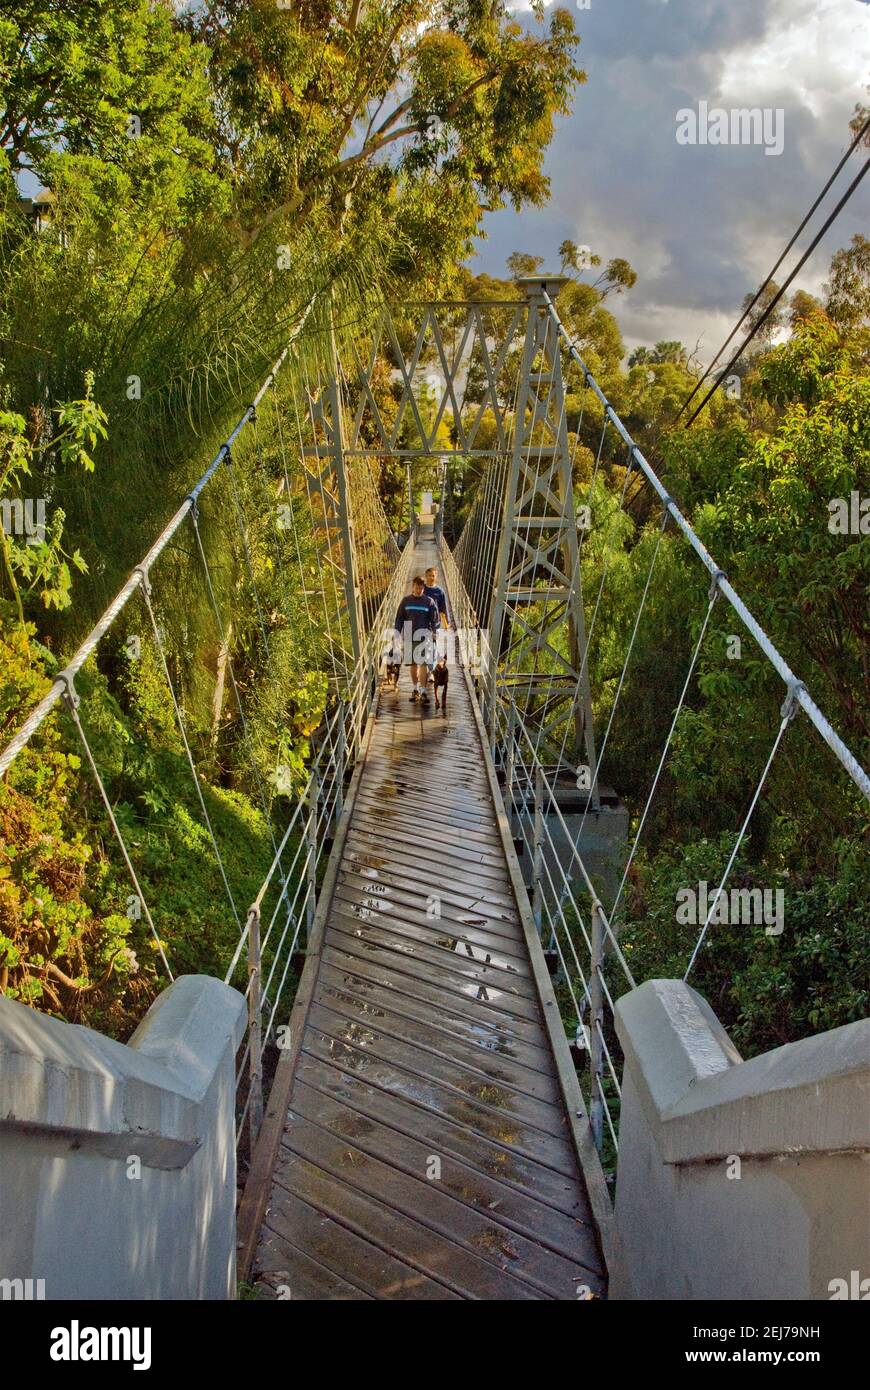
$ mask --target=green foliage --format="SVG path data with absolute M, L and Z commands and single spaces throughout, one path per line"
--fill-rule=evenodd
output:
M 706 997 L 744 1055 L 753 1055 L 800 1037 L 844 1025 L 867 1015 L 870 1004 L 866 904 L 866 866 L 864 848 L 855 841 L 837 840 L 833 847 L 830 876 L 794 875 L 777 862 L 752 864 L 750 853 L 737 860 L 728 887 L 782 891 L 784 928 L 780 935 L 767 934 L 765 924 L 711 924 L 689 981 Z M 704 922 L 680 924 L 676 918 L 677 892 L 706 881 L 711 902 L 730 853 L 732 836 L 724 832 L 716 838 L 678 844 L 665 842 L 658 846 L 654 864 L 646 855 L 637 862 L 631 893 L 630 920 L 622 932 L 621 944 L 636 979 L 683 977 Z M 619 988 L 615 971 L 612 983 Z
M 0 409 L 0 498 L 22 508 L 26 501 L 20 496 L 22 479 L 31 475 L 34 459 L 40 454 L 50 453 L 55 466 L 79 465 L 86 472 L 93 472 L 94 463 L 90 453 L 99 439 L 106 439 L 106 415 L 92 397 L 93 373 L 85 372 L 85 397 L 63 403 L 54 410 L 58 418 L 58 429 L 37 445 L 27 436 L 25 419 L 16 412 Z M 19 579 L 24 583 L 27 593 L 36 592 L 46 608 L 66 609 L 70 602 L 71 578 L 69 564 L 81 572 L 87 572 L 87 565 L 78 548 L 68 557 L 61 545 L 65 518 L 63 510 L 54 509 L 43 536 L 16 536 L 12 528 L 0 530 L 6 584 L 14 601 L 20 624 L 24 625 L 24 610 Z
M 125 1037 L 167 980 L 145 915 L 129 917 L 132 888 L 103 806 L 67 718 L 52 715 L 36 742 L 20 755 L 0 789 L 0 983 L 6 995 Z M 114 695 L 105 677 L 87 668 L 79 679 L 82 719 L 117 820 L 135 862 L 144 896 L 174 973 L 225 973 L 238 933 L 180 743 L 168 692 L 154 651 L 143 642 L 141 659 L 120 666 Z M 272 852 L 269 824 L 246 794 L 201 780 L 202 790 L 240 916 L 257 892 Z M 18 710 L 23 690 L 37 696 L 48 682 L 37 676 L 32 654 L 20 631 L 0 635 L 3 676 L 0 711 Z
M 665 477 L 709 549 L 793 669 L 864 765 L 870 760 L 866 694 L 870 654 L 870 537 L 830 527 L 832 499 L 870 494 L 869 386 L 860 333 L 848 333 L 814 308 L 797 317 L 787 342 L 759 354 L 747 379 L 746 400 L 690 431 L 664 432 Z M 870 961 L 866 890 L 867 806 L 800 712 L 785 734 L 727 886 L 783 890 L 786 920 L 782 936 L 766 936 L 762 927 L 712 925 L 691 977 L 744 1050 L 751 1054 L 865 1015 Z M 683 975 L 700 929 L 675 920 L 676 892 L 704 880 L 715 890 L 780 725 L 783 685 L 725 601 L 717 600 L 619 914 L 627 956 L 637 979 Z M 670 530 L 661 544 L 607 751 L 606 778 L 619 788 L 633 812 L 632 839 L 653 778 L 708 601 L 706 575 Z M 651 561 L 658 526 L 635 507 L 633 523 L 594 529 L 584 552 L 588 593 L 608 558 L 605 623 L 595 629 L 589 662 L 599 724 L 610 715 L 608 694 L 629 645 L 629 629 Z M 628 375 L 647 371 L 652 356 L 641 353 Z M 610 496 L 620 483 L 605 473 Z

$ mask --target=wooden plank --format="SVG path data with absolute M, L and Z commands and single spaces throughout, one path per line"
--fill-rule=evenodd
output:
M 367 723 L 365 760 L 358 764 L 330 863 L 291 1031 L 293 1051 L 289 1076 L 281 1057 L 278 1107 L 267 1116 L 272 1176 L 256 1261 L 264 1296 L 276 1293 L 282 1269 L 299 1285 L 292 1297 L 336 1299 L 574 1299 L 581 1282 L 603 1297 L 606 1284 L 592 1211 L 581 1180 L 567 1100 L 574 1098 L 553 1035 L 559 1024 L 537 934 L 530 941 L 529 908 L 466 673 L 455 670 L 449 715 L 409 703 L 404 689 L 376 696 L 377 716 Z M 437 552 L 424 542 L 414 560 L 424 566 Z M 441 1176 L 430 1178 L 426 1166 L 437 1157 Z M 432 899 L 439 899 L 440 917 L 432 918 Z
M 439 1159 L 440 1176 L 435 1179 L 438 1189 L 489 1219 L 541 1244 L 589 1272 L 601 1275 L 601 1266 L 592 1227 L 544 1205 L 534 1197 L 492 1177 L 442 1151 L 440 1144 L 426 1143 L 371 1116 L 351 1111 L 342 1103 L 300 1083 L 295 1091 L 293 1113 L 331 1132 L 338 1141 L 350 1140 L 357 1149 L 403 1171 L 408 1177 L 419 1179 L 433 1169 L 432 1157 Z
M 421 1000 L 397 989 L 392 981 L 386 987 L 356 970 L 335 968 L 324 951 L 321 968 L 320 987 L 324 994 L 343 991 L 377 1015 L 382 1012 L 394 1014 L 415 1028 L 424 1026 L 435 1035 L 462 1042 L 516 1061 L 534 1071 L 551 1077 L 550 1059 L 542 1030 L 536 1034 L 537 1042 L 526 1041 L 508 1021 L 482 1018 L 479 1008 L 473 1016 L 458 1009 L 455 1002 L 442 993 L 438 1004 L 433 997 Z
M 438 866 L 448 866 L 455 871 L 496 878 L 503 883 L 506 875 L 504 860 L 500 848 L 477 847 L 451 842 L 438 850 Z M 353 839 L 377 843 L 384 853 L 416 851 L 417 862 L 420 863 L 424 847 L 422 843 L 416 846 L 408 843 L 407 837 L 400 829 L 387 825 L 377 824 L 370 828 L 364 824 L 358 825 L 355 817 L 353 827 Z
M 471 1089 L 464 1090 L 422 1069 L 412 1070 L 393 1057 L 379 1056 L 367 1048 L 359 1048 L 322 1030 L 305 1029 L 304 1052 L 338 1068 L 343 1072 L 396 1095 L 409 1098 L 482 1134 L 499 1144 L 519 1151 L 538 1162 L 545 1163 L 569 1174 L 573 1171 L 568 1130 L 555 1123 L 549 1130 L 543 1127 L 537 1115 L 529 1119 L 524 1106 L 517 1103 L 500 1106 L 489 1104 Z
M 478 1038 L 461 1038 L 453 1031 L 440 1029 L 418 1019 L 408 1018 L 388 1005 L 383 995 L 379 1005 L 369 998 L 360 999 L 345 987 L 333 985 L 322 978 L 318 991 L 318 1004 L 345 1019 L 364 1027 L 370 1023 L 380 1033 L 396 1042 L 412 1044 L 444 1060 L 478 1072 L 488 1079 L 497 1079 L 522 1093 L 553 1104 L 560 1104 L 560 1094 L 551 1073 L 532 1068 L 508 1055 L 504 1049 L 510 1046 L 509 1040 L 496 1038 L 496 1047 L 484 1047 Z
M 341 864 L 341 874 L 353 873 L 372 881 L 395 882 L 398 887 L 419 890 L 419 866 L 405 864 L 396 859 L 390 862 L 380 855 L 357 851 L 348 843 Z M 471 911 L 480 905 L 486 908 L 490 916 L 497 915 L 499 920 L 510 922 L 516 930 L 515 907 L 508 893 L 491 887 L 457 881 L 448 883 L 442 890 L 443 899 Z
M 540 1017 L 536 1002 L 509 987 L 500 987 L 501 982 L 492 974 L 483 979 L 471 964 L 465 969 L 459 956 L 449 970 L 443 965 L 434 966 L 429 962 L 373 940 L 364 941 L 353 931 L 341 932 L 335 921 L 331 925 L 327 944 L 361 961 L 369 960 L 387 971 L 400 982 L 407 978 L 442 987 L 465 998 L 492 1006 L 506 1014 L 536 1022 Z
M 430 819 L 436 832 L 443 823 L 454 824 L 460 827 L 469 824 L 492 824 L 491 812 L 483 795 L 478 799 L 470 797 L 467 792 L 457 796 L 440 794 L 436 801 L 427 789 L 415 790 L 390 790 L 390 783 L 368 776 L 364 779 L 360 792 L 360 803 L 379 811 L 386 809 L 409 812 L 416 817 L 421 812 Z
M 442 919 L 450 921 L 461 927 L 469 925 L 485 926 L 488 931 L 516 940 L 521 939 L 516 923 L 507 911 L 494 904 L 476 898 L 471 894 L 463 895 L 453 888 L 448 890 L 439 884 Z M 389 891 L 389 896 L 399 902 L 409 905 L 419 904 L 422 897 L 419 884 L 393 873 L 366 871 L 344 858 L 338 878 L 338 882 L 363 892 L 372 882 L 382 883 Z
M 358 1078 L 347 1075 L 303 1051 L 298 1062 L 298 1080 L 320 1094 L 338 1100 L 350 1115 L 355 1112 L 381 1120 L 395 1129 L 428 1144 L 432 1153 L 448 1153 L 480 1172 L 535 1198 L 539 1204 L 557 1209 L 578 1221 L 589 1220 L 588 1204 L 573 1172 L 570 1176 L 529 1157 L 511 1145 L 494 1141 L 481 1132 L 407 1097 L 371 1085 Z
M 498 860 L 499 842 L 495 835 L 470 825 L 451 826 L 445 818 L 432 821 L 421 830 L 414 817 L 403 808 L 378 807 L 377 803 L 367 804 L 360 801 L 354 821 L 355 829 L 368 829 L 379 835 L 385 828 L 398 833 L 407 844 L 409 836 L 418 835 L 423 843 L 428 834 L 433 863 L 439 863 L 442 853 L 460 849 L 494 855 Z
M 449 1246 L 451 1259 L 460 1250 L 480 1259 L 487 1269 L 475 1271 L 478 1278 L 492 1289 L 505 1290 L 504 1277 L 525 1282 L 540 1295 L 568 1299 L 575 1295 L 575 1277 L 591 1274 L 583 1266 L 519 1234 L 441 1190 L 439 1182 L 426 1180 L 425 1167 L 418 1177 L 410 1177 L 395 1166 L 364 1153 L 358 1146 L 301 1117 L 294 1109 L 281 1151 L 291 1164 L 294 1157 L 302 1158 L 340 1180 L 344 1193 L 351 1189 L 379 1202 L 382 1210 L 398 1213 L 429 1233 L 430 1248 Z M 282 1156 L 275 1174 L 280 1182 Z
M 538 989 L 557 1073 L 563 1092 L 574 1148 L 594 1215 L 606 1267 L 611 1267 L 622 1258 L 612 1203 L 591 1130 L 587 1111 L 558 1009 L 517 859 L 513 847 L 511 834 L 479 710 L 473 698 L 468 670 L 462 668 L 473 718 L 479 734 L 481 753 L 492 793 L 492 802 L 503 843 L 506 862 Z
M 320 1271 L 320 1291 L 309 1293 L 309 1297 L 332 1297 L 323 1291 L 323 1284 L 338 1277 L 364 1297 L 409 1300 L 457 1300 L 456 1293 L 401 1261 L 380 1247 L 364 1239 L 328 1214 L 318 1210 L 282 1187 L 277 1187 L 266 1220 L 264 1239 L 257 1251 L 257 1274 L 263 1278 L 269 1272 L 272 1281 L 280 1283 L 279 1274 L 286 1273 L 292 1300 L 306 1294 L 297 1292 L 296 1277 L 314 1282 L 315 1272 L 300 1266 L 296 1252 L 300 1243 L 309 1258 L 316 1261 Z
M 505 934 L 495 934 L 471 925 L 458 926 L 444 919 L 428 917 L 425 907 L 413 909 L 386 894 L 367 893 L 351 889 L 339 881 L 335 889 L 334 910 L 359 921 L 384 923 L 412 939 L 447 950 L 452 954 L 462 953 L 466 945 L 472 948 L 473 957 L 484 959 L 489 956 L 489 962 L 524 977 L 531 973 L 519 939 L 512 939 Z
M 368 956 L 353 955 L 338 949 L 331 938 L 324 948 L 323 959 L 344 975 L 368 981 L 386 990 L 405 1008 L 418 1003 L 428 1016 L 445 1020 L 445 1025 L 459 1019 L 484 1032 L 494 1029 L 533 1045 L 539 1053 L 549 1059 L 545 1032 L 536 1017 L 527 1018 L 500 1008 L 496 1003 L 447 988 L 443 982 L 437 983 L 381 966 Z
M 387 949 L 406 958 L 412 958 L 431 968 L 431 977 L 437 979 L 441 971 L 474 979 L 479 987 L 494 989 L 518 998 L 532 999 L 530 981 L 513 968 L 485 959 L 489 953 L 466 944 L 461 950 L 456 951 L 425 943 L 409 929 L 403 930 L 402 925 L 374 919 L 363 921 L 344 912 L 340 903 L 331 914 L 330 931 L 355 937 L 362 949 L 375 948 Z
M 237 1274 L 240 1281 L 248 1280 L 256 1250 L 291 1092 L 296 1061 L 304 1032 L 304 1018 L 315 989 L 324 922 L 341 861 L 353 811 L 356 793 L 365 768 L 365 756 L 375 725 L 373 706 L 370 707 L 358 762 L 351 779 L 341 817 L 336 830 L 333 850 L 325 874 L 302 975 L 293 1004 L 290 1021 L 291 1047 L 282 1050 L 264 1113 L 262 1125 L 251 1155 L 251 1164 L 237 1213 Z
M 473 887 L 481 892 L 498 894 L 501 899 L 506 899 L 509 885 L 503 869 L 468 858 L 460 860 L 449 853 L 439 856 L 439 870 L 449 882 L 456 881 L 469 888 Z M 352 826 L 348 833 L 348 848 L 359 858 L 364 857 L 369 867 L 400 865 L 416 874 L 420 874 L 420 857 L 405 843 L 392 840 L 388 843 L 369 832 L 359 834 Z
M 364 1076 L 370 1064 L 386 1064 L 399 1071 L 423 1081 L 433 1080 L 475 1100 L 498 1115 L 515 1117 L 549 1135 L 560 1137 L 567 1131 L 566 1119 L 561 1107 L 528 1095 L 500 1077 L 501 1068 L 473 1068 L 444 1058 L 415 1044 L 396 1039 L 370 1025 L 347 1019 L 315 1000 L 309 1013 L 307 1027 L 310 1032 L 322 1034 L 337 1044 L 344 1044 L 358 1054 L 355 1073 Z
M 258 1259 L 253 1274 L 259 1296 L 268 1300 L 297 1302 L 302 1301 L 372 1301 L 373 1297 L 323 1265 L 275 1232 L 266 1224 L 263 1228 L 262 1237 L 258 1250 Z
M 392 1208 L 282 1145 L 275 1167 L 271 1217 L 280 1220 L 284 1195 L 301 1198 L 374 1246 L 387 1252 L 402 1251 L 402 1263 L 466 1298 L 506 1300 L 529 1300 L 545 1296 L 530 1284 L 517 1278 L 404 1214 Z M 385 1289 L 381 1297 L 390 1296 Z

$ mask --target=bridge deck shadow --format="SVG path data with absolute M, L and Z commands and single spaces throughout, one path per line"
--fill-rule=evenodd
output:
M 460 670 L 452 669 L 446 714 L 410 703 L 406 672 L 397 691 L 382 691 L 344 842 L 338 848 L 334 888 L 318 949 L 308 960 L 293 1024 L 292 1072 L 275 1126 L 267 1172 L 256 1157 L 250 1181 L 265 1185 L 251 1277 L 267 1299 L 572 1299 L 605 1294 L 606 1276 L 499 829 L 469 696 Z M 424 539 L 414 555 L 420 566 L 434 562 L 434 545 Z

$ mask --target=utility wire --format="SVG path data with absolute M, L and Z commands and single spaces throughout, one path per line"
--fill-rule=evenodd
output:
M 851 155 L 870 129 L 870 116 L 866 121 L 845 153 L 781 254 L 736 324 L 681 407 L 673 423 L 679 419 L 712 371 L 721 356 L 755 306 L 759 299 L 828 192 Z
M 753 339 L 770 316 L 783 296 L 822 238 L 836 219 L 870 168 L 870 159 L 868 159 L 859 173 L 849 186 L 790 274 L 757 321 L 740 347 L 720 373 L 716 380 L 684 426 L 688 429 L 735 365 Z

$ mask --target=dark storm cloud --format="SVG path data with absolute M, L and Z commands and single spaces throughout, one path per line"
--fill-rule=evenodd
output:
M 860 91 L 862 36 L 870 35 L 866 5 L 855 0 L 606 0 L 592 0 L 592 8 L 575 12 L 581 38 L 580 61 L 590 80 L 578 92 L 574 114 L 560 125 L 546 162 L 553 193 L 548 207 L 517 216 L 506 211 L 488 217 L 479 266 L 499 275 L 510 250 L 534 250 L 555 267 L 559 243 L 566 237 L 588 244 L 604 258 L 625 254 L 639 273 L 638 285 L 614 305 L 628 345 L 679 336 L 692 347 L 700 337 L 702 358 L 732 325 L 744 294 L 766 274 L 848 143 L 848 121 Z M 783 110 L 784 146 L 781 155 L 767 155 L 760 145 L 686 146 L 676 142 L 676 113 L 705 99 L 711 107 L 766 107 Z M 802 275 L 803 286 L 817 291 L 833 250 L 870 225 L 870 192 L 862 188 Z

